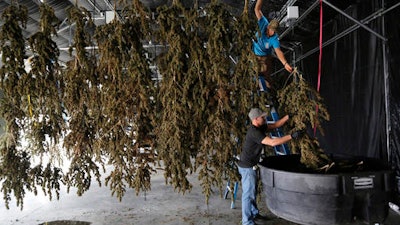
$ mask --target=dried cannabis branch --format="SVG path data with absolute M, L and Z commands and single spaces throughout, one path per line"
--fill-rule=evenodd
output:
M 206 199 L 211 195 L 213 185 L 222 189 L 223 183 L 223 176 L 226 169 L 223 165 L 227 166 L 227 163 L 232 159 L 235 142 L 233 135 L 234 128 L 232 122 L 235 118 L 232 118 L 233 105 L 230 99 L 231 91 L 236 88 L 232 86 L 230 69 L 232 66 L 232 62 L 230 58 L 230 51 L 233 40 L 233 35 L 231 31 L 233 30 L 233 20 L 231 15 L 224 5 L 220 4 L 216 1 L 212 1 L 205 9 L 207 15 L 202 28 L 204 29 L 206 38 L 206 46 L 204 50 L 207 59 L 204 73 L 206 77 L 206 82 L 205 91 L 209 94 L 208 101 L 213 102 L 204 112 L 205 115 L 201 134 L 199 153 L 196 158 L 196 163 L 199 167 L 199 177 Z
M 30 175 L 30 156 L 26 150 L 17 148 L 21 140 L 21 135 L 20 130 L 24 125 L 24 108 L 27 107 L 22 105 L 23 91 L 20 82 L 21 77 L 26 76 L 26 72 L 24 68 L 24 59 L 26 58 L 25 45 L 25 41 L 22 34 L 22 28 L 26 27 L 27 17 L 27 8 L 16 4 L 12 4 L 4 10 L 1 18 L 4 22 L 0 35 L 0 43 L 2 55 L 2 66 L 0 70 L 0 87 L 4 95 L 0 103 L 0 115 L 6 122 L 5 132 L 0 139 L 0 179 L 2 184 L 1 189 L 7 209 L 13 193 L 19 206 L 23 207 L 23 199 L 25 195 L 25 189 L 32 190 L 33 186 L 33 181 Z
M 58 86 L 59 81 L 57 67 L 58 48 L 51 40 L 50 36 L 56 32 L 52 26 L 57 22 L 52 9 L 45 5 L 41 6 L 40 31 L 33 35 L 29 40 L 34 56 L 31 61 L 31 70 L 28 74 L 23 63 L 26 57 L 25 46 L 25 40 L 22 34 L 22 28 L 26 26 L 27 16 L 27 9 L 21 5 L 13 4 L 3 12 L 2 18 L 4 22 L 1 32 L 1 48 L 3 65 L 1 69 L 1 88 L 5 94 L 1 102 L 1 116 L 6 122 L 5 134 L 1 136 L 0 151 L 0 177 L 2 181 L 2 189 L 6 206 L 8 206 L 13 191 L 17 201 L 17 206 L 23 207 L 23 198 L 25 194 L 25 189 L 37 193 L 36 185 L 41 186 L 44 193 L 52 199 L 52 191 L 55 190 L 58 199 L 61 177 L 60 169 L 53 166 L 51 162 L 47 162 L 47 166 L 43 170 L 42 161 L 32 168 L 32 158 L 55 155 L 58 153 L 48 151 L 53 148 L 49 142 L 57 143 L 63 131 L 63 127 Z
M 77 194 L 81 195 L 90 187 L 92 172 L 100 185 L 100 175 L 99 168 L 96 161 L 102 164 L 101 149 L 96 146 L 95 142 L 98 137 L 98 128 L 102 118 L 102 107 L 99 103 L 99 79 L 96 73 L 96 60 L 93 54 L 89 53 L 86 49 L 86 47 L 92 46 L 91 36 L 86 28 L 92 26 L 91 14 L 83 8 L 72 7 L 67 10 L 69 22 L 76 27 L 73 39 L 74 43 L 70 48 L 71 55 L 75 49 L 75 55 L 73 60 L 69 64 L 63 75 L 65 84 L 64 95 L 64 104 L 69 117 L 68 122 L 69 133 L 65 136 L 64 145 L 71 160 L 71 164 L 68 172 L 65 176 L 65 180 L 68 186 L 68 191 L 71 186 L 77 187 Z
M 113 194 L 116 193 L 118 198 L 121 199 L 126 190 L 126 182 L 130 188 L 134 188 L 137 192 L 150 190 L 150 175 L 154 170 L 149 164 L 154 162 L 154 152 L 152 147 L 153 143 L 150 134 L 152 130 L 151 122 L 152 104 L 149 98 L 155 94 L 151 79 L 150 72 L 141 41 L 144 37 L 141 17 L 137 17 L 137 8 L 126 9 L 126 15 L 124 23 L 115 19 L 111 23 L 98 27 L 95 35 L 99 48 L 99 58 L 98 75 L 101 83 L 100 102 L 102 106 L 102 120 L 98 128 L 99 136 L 96 142 L 108 159 L 108 163 L 114 166 L 112 173 L 106 179 L 106 185 L 110 184 Z
M 291 76 L 293 76 L 290 84 L 278 91 L 278 96 L 279 106 L 283 111 L 291 116 L 291 120 L 289 120 L 288 125 L 294 130 L 306 130 L 308 126 L 317 127 L 322 134 L 323 132 L 321 125 L 321 121 L 329 121 L 330 117 L 328 112 L 319 93 L 307 83 L 299 72 L 295 69 Z M 303 135 L 305 136 L 297 141 L 290 142 L 292 152 L 299 152 L 301 155 L 301 163 L 310 168 L 316 170 L 332 162 L 320 147 L 318 141 L 307 134 Z M 316 106 L 318 106 L 318 113 L 317 115 Z
M 166 63 L 160 64 L 160 71 L 163 76 L 157 99 L 159 99 L 161 105 L 160 114 L 157 115 L 159 123 L 155 131 L 157 139 L 157 149 L 160 158 L 164 164 L 166 181 L 172 183 L 174 187 L 180 191 L 184 192 L 191 189 L 191 185 L 187 179 L 187 170 L 193 171 L 193 167 L 190 158 L 191 157 L 192 141 L 189 134 L 193 134 L 191 126 L 194 122 L 192 118 L 193 113 L 190 109 L 190 100 L 187 95 L 190 91 L 186 85 L 185 81 L 191 79 L 186 77 L 188 68 L 187 57 L 190 47 L 186 32 L 182 28 L 186 21 L 185 13 L 185 9 L 178 3 L 175 2 L 171 7 L 163 6 L 158 9 L 159 14 L 157 19 L 159 24 L 159 35 L 170 45 L 164 57 L 158 61 Z
M 59 50 L 56 44 L 50 36 L 57 34 L 55 27 L 59 22 L 57 18 L 54 14 L 54 10 L 45 4 L 40 4 L 40 10 L 41 14 L 40 27 L 41 31 L 37 32 L 28 39 L 33 56 L 28 61 L 31 65 L 31 69 L 28 74 L 21 79 L 24 87 L 23 94 L 28 97 L 23 99 L 23 104 L 29 106 L 29 129 L 26 130 L 27 136 L 27 141 L 34 146 L 30 146 L 32 152 L 39 155 L 48 152 L 51 147 L 57 144 L 65 130 L 65 123 L 62 117 L 63 110 L 61 105 L 62 99 L 61 93 L 62 81 L 60 70 L 58 63 Z M 46 144 L 46 138 L 48 138 L 50 143 Z
M 60 70 L 58 63 L 59 50 L 56 44 L 52 39 L 52 35 L 57 35 L 55 27 L 59 22 L 52 8 L 45 4 L 41 4 L 39 9 L 41 14 L 40 21 L 40 31 L 37 32 L 28 39 L 33 55 L 30 60 L 31 64 L 31 69 L 27 75 L 21 81 L 24 87 L 24 96 L 29 96 L 24 99 L 23 104 L 29 106 L 29 121 L 28 119 L 29 128 L 25 130 L 27 140 L 31 154 L 38 157 L 42 160 L 43 157 L 50 158 L 44 170 L 42 164 L 47 163 L 41 161 L 39 165 L 35 166 L 32 170 L 36 184 L 42 187 L 43 192 L 48 194 L 52 200 L 52 190 L 55 190 L 58 200 L 59 194 L 60 183 L 62 182 L 61 169 L 54 166 L 54 161 L 62 157 L 57 145 L 65 131 L 66 124 L 63 118 L 62 97 L 61 88 L 63 85 Z

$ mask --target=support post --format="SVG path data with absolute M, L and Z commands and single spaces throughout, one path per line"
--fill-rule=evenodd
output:
M 390 109 L 390 101 L 389 96 L 390 92 L 389 81 L 389 68 L 387 56 L 388 52 L 387 42 L 382 42 L 383 67 L 384 73 L 384 92 L 385 100 L 384 98 L 385 104 L 385 118 L 386 124 L 385 122 L 386 132 L 386 146 L 388 161 L 389 161 L 391 156 L 390 145 L 391 126 Z M 382 28 L 382 34 L 385 35 L 386 33 L 385 22 L 385 18 L 383 15 L 381 20 Z M 382 0 L 382 8 L 384 8 L 385 4 L 385 0 Z

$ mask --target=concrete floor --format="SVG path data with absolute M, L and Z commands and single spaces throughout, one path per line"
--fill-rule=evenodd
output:
M 48 197 L 41 195 L 35 196 L 29 193 L 24 200 L 24 207 L 22 211 L 12 202 L 8 211 L 2 203 L 0 209 L 0 225 L 7 225 L 88 225 L 177 225 L 237 225 L 241 224 L 241 204 L 240 199 L 241 191 L 239 190 L 234 209 L 231 209 L 231 200 L 222 198 L 217 189 L 210 199 L 209 204 L 205 204 L 205 200 L 198 183 L 196 174 L 189 177 L 194 186 L 191 192 L 184 194 L 174 192 L 173 187 L 165 185 L 164 178 L 161 170 L 152 178 L 152 190 L 146 193 L 142 193 L 137 197 L 133 190 L 128 190 L 125 196 L 120 203 L 117 198 L 111 196 L 111 193 L 107 187 L 98 187 L 97 183 L 94 183 L 90 190 L 81 197 L 76 196 L 73 190 L 68 195 L 63 189 L 59 200 L 49 201 Z M 270 218 L 261 224 L 267 225 L 295 225 L 295 224 L 276 217 L 269 212 L 264 204 L 261 204 L 260 209 Z M 390 209 L 390 213 L 384 225 L 400 225 L 400 214 Z M 79 223 L 76 221 L 86 222 L 88 223 Z

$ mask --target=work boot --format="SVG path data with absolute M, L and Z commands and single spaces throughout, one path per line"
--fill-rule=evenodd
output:
M 268 220 L 267 216 L 259 214 L 257 214 L 254 218 L 255 223 L 256 222 L 259 222 Z

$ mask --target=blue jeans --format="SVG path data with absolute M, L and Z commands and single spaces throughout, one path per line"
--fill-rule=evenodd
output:
M 257 192 L 257 171 L 252 168 L 243 168 L 238 166 L 239 173 L 241 174 L 242 192 L 242 224 L 245 225 L 254 225 L 254 223 L 253 219 L 259 212 L 256 202 Z

